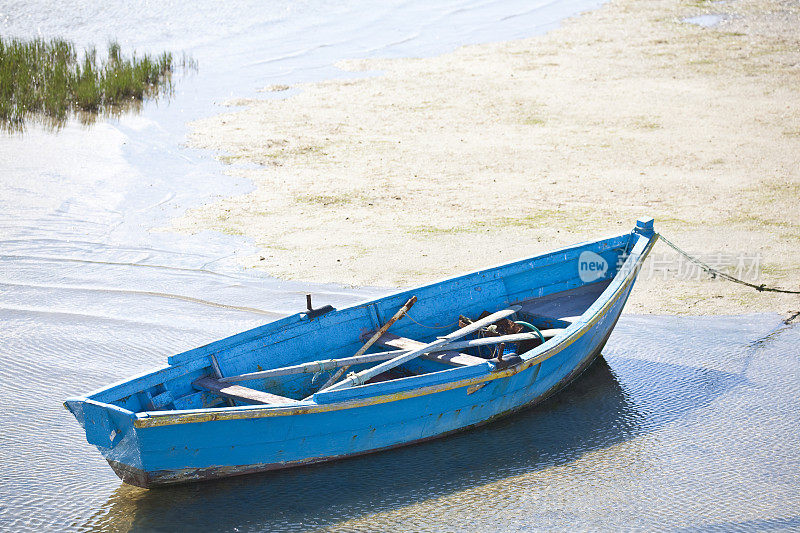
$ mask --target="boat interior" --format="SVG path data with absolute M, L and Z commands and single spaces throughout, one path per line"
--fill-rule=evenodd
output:
M 364 381 L 349 386 L 364 386 L 445 372 L 465 366 L 492 364 L 499 368 L 519 360 L 519 355 L 545 342 L 558 342 L 557 337 L 594 304 L 613 279 L 619 262 L 630 249 L 630 235 L 622 235 L 454 278 L 340 310 L 324 307 L 305 311 L 169 358 L 169 365 L 91 394 L 90 399 L 115 405 L 132 413 L 264 405 L 289 405 L 315 401 L 314 394 L 343 385 L 343 380 L 363 374 Z M 598 279 L 586 283 L 580 278 L 577 265 L 579 253 L 587 250 L 602 257 L 609 266 Z M 381 366 L 405 353 L 415 356 L 381 372 Z M 435 344 L 444 336 L 454 336 L 451 342 Z

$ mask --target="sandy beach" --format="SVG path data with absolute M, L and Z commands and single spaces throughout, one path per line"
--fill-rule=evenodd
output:
M 286 98 L 275 98 L 285 87 L 265 87 L 265 99 L 231 100 L 232 112 L 193 122 L 190 145 L 215 151 L 234 175 L 249 178 L 257 186 L 250 194 L 218 199 L 175 220 L 172 229 L 192 233 L 209 230 L 250 237 L 261 250 L 243 262 L 280 278 L 367 286 L 401 287 L 426 282 L 632 228 L 637 216 L 653 216 L 658 230 L 687 251 L 722 266 L 756 268 L 758 283 L 800 289 L 800 5 L 797 1 L 741 0 L 714 2 L 612 0 L 599 9 L 574 18 L 548 34 L 519 41 L 470 46 L 434 58 L 350 61 L 340 68 L 364 75 L 304 85 Z M 641 313 L 731 314 L 768 310 L 788 314 L 800 309 L 798 296 L 764 293 L 686 273 L 676 254 L 661 244 L 654 251 L 626 310 Z M 684 19 L 704 15 L 698 22 L 717 22 L 707 27 Z

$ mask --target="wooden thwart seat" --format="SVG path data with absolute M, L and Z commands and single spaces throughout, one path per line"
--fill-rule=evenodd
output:
M 193 382 L 193 386 L 199 390 L 203 390 L 212 392 L 226 398 L 243 401 L 250 403 L 267 404 L 295 404 L 297 400 L 241 386 L 224 383 L 213 377 L 208 376 L 199 379 Z
M 420 357 L 430 360 L 437 361 L 456 366 L 467 366 L 486 362 L 486 359 L 454 351 L 435 352 L 434 353 L 424 354 Z M 386 347 L 407 350 L 413 350 L 425 345 L 425 343 L 408 338 L 398 336 L 391 333 L 385 333 L 375 342 Z

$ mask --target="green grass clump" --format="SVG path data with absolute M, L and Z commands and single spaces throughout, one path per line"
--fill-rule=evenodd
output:
M 107 58 L 99 60 L 95 48 L 90 48 L 79 57 L 72 43 L 60 39 L 44 40 L 39 38 L 30 40 L 0 38 L 0 127 L 9 131 L 22 131 L 26 121 L 37 120 L 51 127 L 60 127 L 72 115 L 79 115 L 84 122 L 90 122 L 100 113 L 117 113 L 138 105 L 146 98 L 155 98 L 172 90 L 171 77 L 174 67 L 172 54 L 165 52 L 156 56 L 148 55 L 124 57 L 117 42 L 109 42 Z M 191 60 L 184 57 L 182 67 L 196 67 Z

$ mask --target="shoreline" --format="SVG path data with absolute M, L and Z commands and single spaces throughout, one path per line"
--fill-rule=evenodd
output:
M 794 29 L 800 24 L 800 4 L 777 1 L 735 0 L 727 3 L 613 0 L 597 9 L 570 19 L 548 34 L 522 40 L 469 46 L 432 58 L 349 61 L 340 66 L 351 71 L 383 71 L 378 76 L 333 80 L 301 85 L 298 93 L 284 99 L 246 99 L 230 102 L 246 109 L 192 122 L 190 146 L 214 151 L 231 166 L 228 173 L 253 180 L 255 191 L 190 210 L 172 223 L 175 230 L 191 233 L 209 230 L 250 238 L 261 251 L 241 263 L 283 279 L 356 285 L 407 287 L 633 228 L 637 216 L 654 216 L 657 230 L 684 249 L 703 258 L 724 257 L 732 267 L 743 260 L 757 265 L 760 283 L 796 290 L 800 276 L 800 169 L 800 41 Z M 798 296 L 766 294 L 719 281 L 675 279 L 678 257 L 661 244 L 649 261 L 651 272 L 640 280 L 625 311 L 637 313 L 724 314 L 769 311 L 789 314 L 800 309 Z M 712 28 L 688 23 L 682 19 L 705 14 L 722 16 Z

